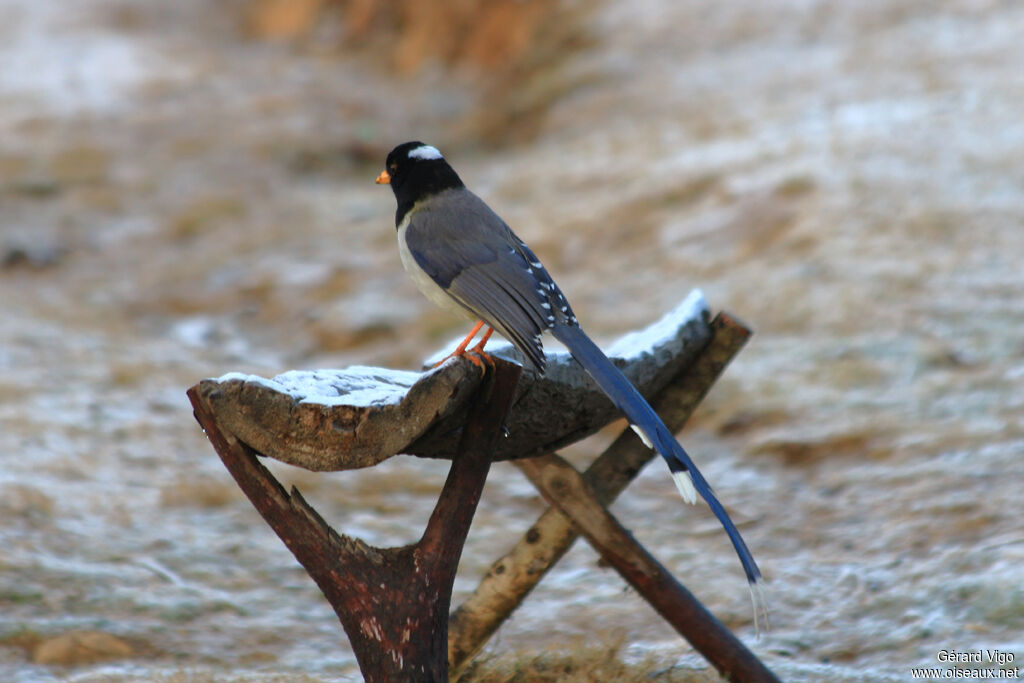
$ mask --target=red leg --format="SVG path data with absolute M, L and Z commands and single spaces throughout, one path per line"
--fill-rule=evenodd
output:
M 493 333 L 494 329 L 488 326 L 487 330 L 481 339 L 470 351 L 471 352 L 478 353 L 482 355 L 486 355 L 484 351 L 484 347 Z
M 486 362 L 491 362 L 491 356 L 484 351 L 484 347 L 494 331 L 494 329 L 488 326 L 487 330 L 478 343 L 468 351 L 470 360 L 483 366 L 483 362 L 478 362 L 478 357 Z
M 434 365 L 436 368 L 453 356 L 466 356 L 466 348 L 470 342 L 484 325 L 484 321 L 480 320 L 475 325 L 470 332 L 459 345 L 451 354 Z M 489 332 L 485 334 L 481 343 L 485 343 L 494 329 L 489 328 Z M 482 365 L 474 356 L 469 356 L 470 360 L 475 364 Z M 482 349 L 473 348 L 474 352 Z
M 479 320 L 472 329 L 451 355 L 456 356 L 460 356 L 465 354 L 468 344 L 484 325 L 484 321 Z

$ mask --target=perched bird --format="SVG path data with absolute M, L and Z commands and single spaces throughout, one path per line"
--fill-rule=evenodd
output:
M 469 351 L 481 352 L 494 329 L 511 341 L 534 370 L 543 374 L 545 361 L 540 335 L 549 330 L 585 369 L 649 447 L 663 456 L 685 501 L 695 504 L 697 492 L 703 497 L 725 529 L 737 553 L 755 597 L 755 622 L 759 603 L 754 588 L 762 575 L 735 525 L 696 466 L 646 400 L 582 330 L 567 300 L 534 253 L 485 202 L 470 191 L 435 147 L 416 141 L 399 145 L 387 155 L 385 169 L 376 179 L 377 184 L 390 184 L 397 201 L 396 224 L 402 264 L 423 293 L 437 305 L 478 322 L 454 353 L 463 356 L 469 343 L 485 324 L 488 329 L 478 344 Z

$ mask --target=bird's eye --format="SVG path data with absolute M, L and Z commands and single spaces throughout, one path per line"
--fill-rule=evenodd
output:
M 397 164 L 395 163 L 391 163 L 388 167 L 389 173 L 395 173 L 397 170 Z

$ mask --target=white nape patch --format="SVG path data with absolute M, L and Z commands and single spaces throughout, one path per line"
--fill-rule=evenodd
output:
M 645 433 L 637 426 L 633 424 L 630 424 L 630 428 L 635 432 L 647 448 L 654 450 L 654 447 L 652 443 Z
M 697 493 L 693 483 L 691 475 L 688 471 L 672 472 L 673 479 L 684 501 L 690 504 L 696 504 L 697 500 Z
M 443 157 L 439 151 L 435 147 L 428 145 L 424 145 L 409 151 L 408 156 L 409 158 L 413 158 L 427 160 L 431 160 L 442 159 Z

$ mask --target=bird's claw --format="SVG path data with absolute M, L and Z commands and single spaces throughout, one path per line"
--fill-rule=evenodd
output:
M 494 367 L 494 358 L 490 354 L 478 349 L 474 348 L 468 350 L 456 351 L 442 359 L 433 365 L 431 369 L 436 369 L 452 358 L 465 358 L 482 370 L 486 370 L 487 366 Z

